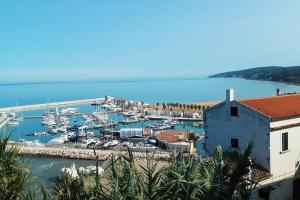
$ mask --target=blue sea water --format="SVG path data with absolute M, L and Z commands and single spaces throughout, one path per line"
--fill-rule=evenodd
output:
M 235 94 L 237 98 L 253 97 L 262 96 L 274 95 L 276 88 L 280 88 L 283 92 L 291 92 L 300 90 L 299 86 L 270 82 L 238 79 L 236 78 L 201 78 L 190 80 L 159 80 L 111 82 L 78 82 L 52 83 L 18 84 L 0 84 L 0 107 L 4 107 L 29 104 L 50 102 L 79 99 L 102 97 L 108 95 L 118 97 L 124 97 L 132 100 L 150 102 L 193 102 L 215 100 L 223 100 L 225 96 L 225 89 L 230 88 L 235 89 Z

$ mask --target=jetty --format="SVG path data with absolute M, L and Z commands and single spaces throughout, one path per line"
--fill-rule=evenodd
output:
M 6 118 L 5 120 L 0 122 L 0 128 L 4 127 L 11 119 L 10 117 Z
M 74 100 L 70 101 L 54 102 L 50 103 L 36 104 L 19 106 L 11 107 L 0 108 L 0 112 L 18 112 L 31 110 L 35 110 L 52 108 L 64 106 L 76 105 L 93 104 L 97 104 L 101 103 L 105 101 L 105 98 L 95 98 L 93 99 Z
M 73 148 L 62 146 L 64 145 L 58 146 L 45 146 L 47 145 L 39 146 L 29 146 L 18 143 L 19 144 L 12 144 L 8 145 L 8 149 L 9 148 L 13 145 L 15 145 L 19 150 L 19 155 L 22 156 L 28 156 L 47 157 L 51 157 L 64 158 L 75 159 L 92 160 L 96 160 L 98 156 L 98 160 L 102 161 L 106 161 L 110 159 L 114 155 L 126 154 L 127 151 L 113 150 L 95 150 L 96 154 L 96 157 L 93 149 L 89 149 Z M 169 158 L 170 154 L 167 152 L 157 151 L 154 155 L 154 160 L 166 160 Z M 142 160 L 147 158 L 147 153 L 145 152 L 133 152 L 133 155 L 136 160 Z

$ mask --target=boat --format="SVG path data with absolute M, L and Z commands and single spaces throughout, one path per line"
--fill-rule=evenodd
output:
M 97 172 L 97 167 L 95 166 L 87 166 L 86 168 L 82 167 L 78 167 L 80 168 L 78 170 L 80 174 L 83 174 L 87 176 L 95 175 Z M 104 169 L 102 167 L 98 166 L 98 175 L 102 174 L 104 171 Z
M 12 126 L 17 126 L 21 123 L 20 122 L 15 120 L 12 120 L 8 122 L 7 125 Z
M 134 116 L 136 114 L 134 112 L 128 111 L 127 112 L 123 112 L 122 114 L 127 117 Z
M 132 116 L 132 117 L 124 119 L 124 120 L 119 123 L 125 124 L 134 123 L 135 123 L 139 121 L 139 120 L 136 116 Z
M 54 127 L 55 128 L 51 128 L 48 132 L 52 134 L 57 134 L 58 133 L 58 129 Z
M 46 132 L 35 132 L 33 135 L 37 137 L 46 136 L 48 136 L 48 133 Z
M 119 143 L 119 141 L 115 140 L 113 140 L 113 141 L 105 143 L 103 146 L 105 148 L 111 148 L 116 147 Z
M 67 177 L 65 176 L 69 176 L 73 179 L 75 179 L 79 177 L 75 164 L 73 163 L 70 168 L 65 168 L 67 167 L 62 168 L 59 174 L 59 178 L 62 178 L 60 179 Z
M 60 115 L 75 115 L 79 113 L 78 108 L 66 108 L 62 109 L 60 113 L 62 114 Z

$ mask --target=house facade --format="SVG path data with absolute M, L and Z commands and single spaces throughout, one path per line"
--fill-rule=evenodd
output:
M 213 153 L 217 145 L 221 145 L 224 151 L 232 151 L 241 152 L 252 139 L 254 140 L 254 146 L 252 154 L 252 159 L 271 174 L 271 178 L 261 181 L 259 185 L 256 194 L 258 199 L 300 199 L 300 180 L 298 176 L 300 157 L 300 94 L 282 95 L 278 93 L 278 95 L 270 97 L 247 99 L 234 99 L 234 91 L 230 89 L 226 91 L 226 100 L 206 110 L 204 114 L 205 144 L 205 148 L 209 153 Z

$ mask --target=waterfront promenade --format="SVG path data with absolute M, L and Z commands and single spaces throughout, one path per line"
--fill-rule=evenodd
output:
M 17 144 L 12 144 L 8 145 L 8 149 L 9 148 L 13 145 L 17 146 L 19 149 L 19 155 L 24 156 L 50 157 L 63 158 L 75 159 L 94 160 L 97 158 L 94 154 L 94 150 L 92 149 L 84 149 L 66 146 L 61 145 L 59 146 L 31 146 L 23 145 L 19 143 L 15 143 Z M 96 150 L 96 156 L 97 154 L 99 160 L 101 161 L 105 161 L 109 160 L 112 156 L 113 155 L 118 155 L 121 153 L 125 155 L 126 151 L 111 150 Z M 154 159 L 157 160 L 165 160 L 169 158 L 169 153 L 167 152 L 157 151 L 154 155 Z M 145 152 L 133 152 L 134 158 L 137 160 L 141 160 L 146 159 L 147 155 Z M 152 153 L 149 154 L 152 155 Z
M 70 101 L 54 102 L 50 103 L 36 104 L 19 106 L 11 107 L 0 108 L 0 112 L 18 112 L 22 111 L 35 110 L 51 108 L 63 106 L 78 105 L 89 104 L 96 103 L 100 103 L 106 100 L 104 99 L 106 98 L 96 98 L 92 99 L 74 100 Z

